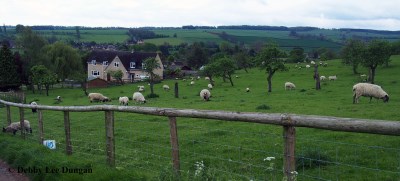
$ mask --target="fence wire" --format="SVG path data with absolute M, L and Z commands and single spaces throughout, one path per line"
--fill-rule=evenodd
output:
M 223 180 L 281 180 L 284 176 L 282 171 L 283 163 L 283 139 L 281 126 L 230 122 L 190 118 L 177 118 L 181 179 L 188 180 L 216 179 Z M 296 135 L 296 162 L 297 180 L 397 180 L 400 176 L 400 141 L 398 137 L 355 133 L 349 133 L 319 130 L 308 128 L 298 128 Z M 146 116 L 130 113 L 116 113 L 114 125 L 116 167 L 128 170 L 137 170 L 162 180 L 169 180 L 174 177 L 172 169 L 171 156 L 170 127 L 167 117 Z M 71 127 L 71 139 L 73 150 L 73 154 L 78 155 L 89 163 L 106 165 L 106 154 L 104 112 L 70 113 Z M 57 151 L 65 152 L 65 134 L 63 112 L 49 111 L 43 111 L 44 138 L 57 141 Z M 38 143 L 38 117 L 28 109 L 24 109 L 24 118 L 31 122 L 33 134 L 26 137 L 28 141 Z M 18 108 L 11 107 L 12 122 L 19 121 L 19 112 Z M 6 116 L 0 116 L 2 126 L 7 126 Z M 0 108 L 3 115 L 6 115 L 5 108 Z M 372 146 L 370 142 L 381 143 Z

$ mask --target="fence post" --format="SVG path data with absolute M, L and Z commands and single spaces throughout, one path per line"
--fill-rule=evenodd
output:
M 24 117 L 24 108 L 19 107 L 21 108 L 19 108 L 20 116 L 20 122 L 21 132 L 21 136 L 24 140 L 25 138 L 25 132 Z
M 172 150 L 172 157 L 173 167 L 176 174 L 179 174 L 180 168 L 179 152 L 178 137 L 177 130 L 176 117 L 169 117 L 170 125 L 170 138 Z
M 109 166 L 114 167 L 115 165 L 115 145 L 114 140 L 115 142 L 114 135 L 114 112 L 112 111 L 105 111 L 105 120 L 106 138 L 106 146 L 107 158 L 107 162 Z
M 294 172 L 296 168 L 295 167 L 296 163 L 295 162 L 295 127 L 293 126 L 283 126 L 284 147 L 284 175 L 287 179 L 289 181 L 295 180 L 293 176 L 296 175 Z
M 176 82 L 175 85 L 174 89 L 175 93 L 175 98 L 179 98 L 178 84 L 178 82 Z
M 66 153 L 67 155 L 71 155 L 72 153 L 72 148 L 70 132 L 70 124 L 69 111 L 64 111 L 64 123 L 66 139 Z
M 7 118 L 7 122 L 9 126 L 11 123 L 11 110 L 9 105 L 6 105 Z
M 43 135 L 44 129 L 43 124 L 43 120 L 42 111 L 40 110 L 38 110 L 38 124 L 39 136 L 38 134 L 39 138 L 39 144 L 43 144 L 44 137 Z

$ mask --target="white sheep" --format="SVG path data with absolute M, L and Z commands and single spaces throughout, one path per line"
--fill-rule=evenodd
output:
M 192 81 L 191 80 L 190 85 L 194 85 L 195 83 L 196 82 Z
M 285 85 L 285 90 L 289 89 L 290 90 L 295 89 L 296 88 L 295 84 L 294 84 L 290 82 L 286 82 Z
M 235 78 L 239 78 L 238 74 L 237 76 L 236 74 Z
M 329 76 L 328 79 L 331 80 L 337 80 L 337 76 L 335 75 L 333 76 Z
M 32 113 L 36 113 L 37 111 L 37 109 L 36 108 L 32 108 Z M 29 103 L 31 104 L 29 105 L 39 105 L 35 102 L 33 101 Z
M 313 65 L 317 64 L 314 62 L 316 61 L 314 61 L 309 62 Z
M 311 66 L 310 65 L 306 65 L 306 68 L 310 68 Z
M 197 76 L 198 81 L 201 77 L 199 76 Z
M 133 95 L 133 96 L 132 100 L 138 103 L 146 103 L 146 101 L 143 95 L 139 92 L 135 92 Z
M 105 96 L 100 93 L 89 93 L 88 97 L 91 103 L 94 101 L 109 102 L 111 102 L 111 99 Z
M 201 99 L 203 99 L 205 101 L 209 101 L 209 99 L 211 96 L 211 94 L 209 90 L 207 89 L 203 89 L 202 91 L 201 89 L 200 95 Z
M 59 102 L 63 101 L 61 100 L 61 96 L 57 96 L 55 99 L 56 100 Z
M 250 88 L 248 86 L 246 89 L 246 92 L 250 92 Z
M 210 80 L 210 78 L 209 77 L 205 77 L 205 80 Z
M 126 96 L 122 97 L 119 97 L 119 101 L 120 105 L 123 104 L 121 105 L 127 106 L 129 101 L 129 98 Z
M 327 79 L 326 78 L 325 76 L 320 76 L 320 80 L 322 81 Z
M 367 83 L 358 83 L 353 86 L 353 104 L 359 102 L 359 97 L 363 96 L 366 97 L 370 97 L 370 103 L 372 99 L 372 97 L 373 97 L 377 99 L 383 99 L 384 102 L 388 102 L 389 100 L 389 95 L 378 85 Z
M 212 84 L 208 84 L 208 87 L 211 91 L 213 87 Z
M 144 92 L 145 90 L 145 86 L 138 86 L 138 91 L 140 92 Z
M 171 90 L 169 89 L 171 88 L 167 85 L 163 85 L 163 89 L 167 91 Z
M 5 128 L 3 126 L 3 132 L 11 132 L 15 135 L 18 130 L 21 130 L 21 126 L 19 120 L 18 122 L 14 122 L 9 125 Z M 24 120 L 24 127 L 27 132 L 32 133 L 32 130 L 30 126 L 30 122 L 28 120 Z

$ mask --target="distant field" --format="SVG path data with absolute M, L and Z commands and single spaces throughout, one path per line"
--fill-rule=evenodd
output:
M 380 100 L 373 100 L 370 104 L 368 98 L 362 97 L 359 104 L 352 104 L 352 86 L 360 80 L 359 75 L 352 75 L 351 67 L 341 64 L 341 60 L 328 60 L 328 67 L 319 67 L 319 75 L 337 75 L 338 81 L 322 81 L 322 90 L 316 91 L 312 69 L 297 69 L 294 64 L 287 64 L 289 71 L 276 72 L 272 80 L 272 92 L 267 94 L 267 83 L 265 71 L 254 68 L 248 73 L 239 70 L 235 73 L 240 77 L 233 79 L 235 87 L 217 77 L 210 102 L 200 100 L 199 91 L 207 86 L 208 82 L 203 79 L 195 80 L 195 85 L 190 86 L 187 80 L 164 80 L 153 88 L 160 98 L 148 99 L 147 104 L 135 104 L 131 101 L 129 106 L 166 107 L 170 108 L 231 111 L 239 112 L 283 113 L 309 115 L 316 115 L 400 121 L 400 98 L 399 80 L 400 56 L 393 56 L 389 68 L 379 67 L 377 70 L 376 83 L 382 86 L 390 96 L 390 103 L 384 103 Z M 265 180 L 282 180 L 282 155 L 283 151 L 282 130 L 280 126 L 190 118 L 177 118 L 180 152 L 182 180 Z M 296 132 L 296 156 L 307 158 L 297 166 L 298 180 L 395 180 L 399 178 L 400 137 L 330 131 L 297 127 Z M 168 118 L 138 114 L 115 112 L 116 166 L 124 172 L 135 171 L 154 179 L 171 180 L 171 150 L 169 139 Z M 73 154 L 89 165 L 105 165 L 104 113 L 100 112 L 70 113 Z M 103 103 L 89 103 L 88 99 L 80 89 L 50 89 L 50 96 L 28 93 L 26 98 L 28 102 L 34 100 L 44 105 L 70 106 L 75 105 L 94 105 Z M 57 143 L 57 152 L 64 152 L 65 144 L 63 112 L 45 111 L 43 115 L 45 127 L 45 139 L 55 139 Z M 89 92 L 100 92 L 114 100 L 110 105 L 118 105 L 117 98 L 121 96 L 132 96 L 138 85 L 145 85 L 146 89 L 145 95 L 149 93 L 149 87 L 145 82 L 99 89 L 90 89 Z M 37 116 L 27 109 L 25 118 L 31 121 L 35 133 L 28 138 L 33 144 L 37 144 Z M 175 82 L 179 83 L 179 98 L 174 98 L 174 91 L 164 91 L 161 85 L 166 84 L 173 88 Z M 204 161 L 206 175 L 195 177 L 196 163 Z M 296 84 L 296 90 L 284 91 L 284 84 L 287 80 Z M 63 96 L 63 102 L 58 104 L 53 100 L 56 95 Z M 18 109 L 12 108 L 12 119 L 18 119 Z M 5 109 L 1 109 L 2 124 L 5 124 Z M 265 161 L 265 157 L 275 157 L 275 161 L 269 162 Z M 368 73 L 365 68 L 360 67 L 359 73 Z M 244 92 L 246 87 L 252 90 L 248 93 Z M 270 163 L 274 164 L 273 169 L 269 169 Z M 317 161 L 321 165 L 315 165 Z
M 127 30 L 123 30 L 116 29 L 112 30 L 80 30 L 80 34 L 81 38 L 80 41 L 90 42 L 93 41 L 99 43 L 121 43 L 127 40 L 129 37 L 127 34 Z M 63 40 L 77 40 L 76 34 L 76 30 L 40 30 L 42 31 L 37 31 L 42 35 L 48 37 L 53 36 L 53 35 Z

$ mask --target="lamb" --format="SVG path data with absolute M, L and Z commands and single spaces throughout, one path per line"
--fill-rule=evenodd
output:
M 12 123 L 5 128 L 3 126 L 3 132 L 11 132 L 15 135 L 18 130 L 21 130 L 21 127 L 20 122 L 14 122 Z M 32 130 L 30 126 L 30 122 L 28 120 L 24 120 L 24 128 L 27 132 L 32 133 Z
M 133 96 L 132 100 L 138 103 L 146 103 L 146 101 L 143 95 L 139 92 L 135 92 L 133 95 Z
M 212 84 L 208 84 L 208 87 L 211 91 L 213 87 Z
M 320 76 L 320 80 L 322 81 L 327 79 L 326 78 L 325 76 Z
M 246 89 L 246 92 L 250 92 L 250 88 L 248 86 Z
M 310 65 L 306 65 L 306 68 L 310 68 L 311 66 Z
M 137 90 L 140 92 L 144 92 L 145 91 L 145 87 L 143 86 L 138 86 L 139 89 Z
M 109 102 L 111 102 L 111 99 L 105 96 L 100 93 L 89 93 L 88 97 L 91 103 L 94 101 Z
M 210 91 L 207 89 L 203 89 L 202 91 L 201 89 L 200 95 L 201 99 L 203 99 L 205 101 L 209 101 L 209 99 L 211 95 Z
M 205 77 L 205 80 L 210 80 L 210 78 L 209 77 Z
M 331 80 L 337 80 L 337 76 L 335 75 L 333 76 L 329 76 L 328 79 Z
M 290 82 L 286 82 L 285 85 L 285 90 L 289 89 L 290 90 L 295 89 L 296 88 L 295 84 L 294 84 Z
M 373 97 L 377 99 L 383 99 L 384 104 L 385 103 L 389 101 L 389 95 L 378 85 L 367 83 L 358 83 L 353 86 L 353 104 L 358 103 L 359 101 L 359 97 L 362 96 L 366 97 L 370 97 L 370 103 Z
M 196 82 L 192 81 L 191 80 L 190 85 L 194 85 L 195 83 Z
M 129 101 L 129 98 L 125 96 L 123 97 L 119 97 L 119 101 L 120 105 L 123 104 L 121 105 L 127 106 Z
M 171 90 L 169 89 L 171 88 L 167 85 L 163 85 L 163 89 L 167 91 Z
M 316 61 L 314 61 L 309 62 L 313 65 L 317 64 L 314 62 Z
M 32 113 L 36 113 L 37 111 L 37 109 L 36 108 L 32 108 Z M 35 102 L 33 101 L 29 103 L 31 104 L 29 105 L 39 105 Z
M 62 100 L 61 101 L 61 96 L 58 96 L 54 99 L 58 101 L 56 102 L 61 102 Z

